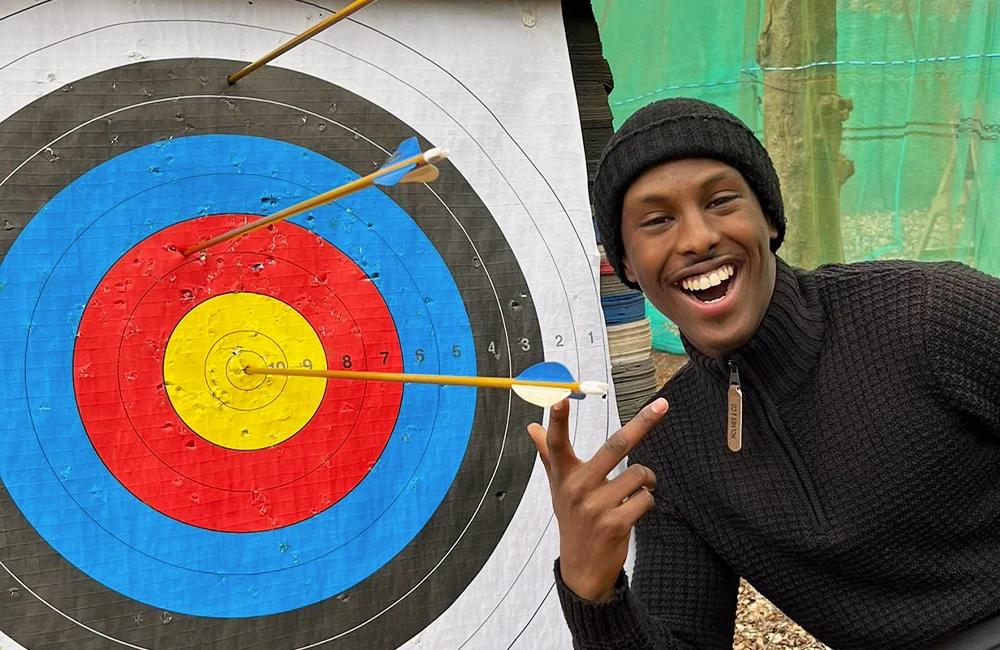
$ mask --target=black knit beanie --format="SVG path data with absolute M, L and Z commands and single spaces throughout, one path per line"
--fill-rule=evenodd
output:
M 776 251 L 782 242 L 785 231 L 785 218 L 779 181 L 772 162 L 764 147 L 747 126 L 734 115 L 713 104 L 689 98 L 671 98 L 650 104 L 633 114 L 612 137 L 602 156 L 594 182 L 594 209 L 599 234 L 608 260 L 618 276 L 628 286 L 638 290 L 637 285 L 627 280 L 622 262 L 623 246 L 621 231 L 621 216 L 624 197 L 631 184 L 645 171 L 662 163 L 687 158 L 708 158 L 723 162 L 740 171 L 757 197 L 764 214 L 776 227 L 779 236 L 771 242 L 771 251 Z

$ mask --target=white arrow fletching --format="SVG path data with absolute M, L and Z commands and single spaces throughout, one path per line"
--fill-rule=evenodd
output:
M 448 158 L 449 154 L 449 149 L 438 147 L 430 150 L 425 153 L 424 158 L 425 162 L 429 164 L 434 164 L 442 161 Z
M 571 395 L 571 391 L 567 389 L 557 389 L 528 385 L 514 384 L 511 389 L 522 399 L 534 405 L 544 408 L 548 408 L 565 399 Z
M 606 395 L 609 389 L 608 383 L 592 381 L 584 381 L 580 383 L 580 393 L 587 395 Z

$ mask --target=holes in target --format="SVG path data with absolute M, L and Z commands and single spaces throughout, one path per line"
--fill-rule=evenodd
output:
M 372 537 L 362 540 L 372 557 L 360 557 L 356 563 L 341 553 L 339 565 L 357 568 L 352 576 L 318 563 L 320 549 L 339 548 L 336 541 L 323 536 L 321 529 L 308 530 L 303 523 L 278 529 L 274 532 L 246 533 L 229 538 L 230 542 L 239 538 L 239 548 L 229 547 L 214 556 L 225 561 L 214 566 L 207 559 L 217 547 L 210 536 L 203 539 L 210 541 L 192 559 L 173 554 L 165 542 L 158 545 L 157 539 L 176 539 L 187 548 L 200 547 L 196 541 L 173 535 L 176 529 L 163 519 L 136 517 L 127 510 L 116 510 L 121 521 L 130 520 L 136 532 L 131 538 L 114 519 L 106 521 L 120 546 L 131 546 L 141 553 L 151 552 L 152 563 L 147 566 L 121 548 L 101 552 L 111 565 L 133 566 L 135 575 L 131 577 L 103 572 L 92 564 L 45 560 L 51 565 L 66 566 L 65 575 L 55 580 L 66 592 L 51 600 L 67 603 L 86 603 L 92 594 L 103 588 L 115 592 L 115 603 L 122 602 L 126 620 L 131 620 L 130 608 L 155 606 L 173 612 L 174 622 L 197 626 L 199 617 L 210 611 L 212 618 L 201 627 L 197 638 L 209 641 L 228 637 L 221 630 L 227 626 L 213 616 L 235 616 L 242 619 L 237 628 L 228 627 L 228 636 L 237 630 L 256 639 L 284 639 L 293 633 L 308 636 L 306 643 L 318 642 L 350 629 L 358 628 L 346 636 L 343 647 L 353 647 L 367 637 L 374 643 L 394 643 L 391 639 L 405 639 L 431 621 L 460 593 L 490 552 L 490 543 L 469 545 L 463 539 L 499 539 L 505 527 L 505 521 L 516 509 L 532 460 L 521 436 L 510 436 L 501 458 L 497 447 L 508 435 L 503 427 L 519 431 L 535 417 L 534 410 L 513 402 L 509 421 L 506 417 L 508 402 L 480 394 L 473 401 L 474 416 L 465 426 L 472 434 L 468 441 L 452 447 L 452 458 L 459 458 L 470 445 L 477 449 L 476 463 L 456 467 L 454 479 L 440 478 L 433 482 L 430 475 L 419 472 L 425 480 L 423 487 L 444 488 L 437 502 L 450 504 L 431 515 L 423 527 L 416 526 L 410 542 L 390 556 L 388 551 L 392 541 L 382 537 L 380 541 L 389 545 L 371 544 Z M 514 364 L 513 372 L 539 361 L 540 348 L 534 313 L 528 305 L 511 329 L 513 338 L 507 339 L 501 325 L 506 318 L 484 273 L 491 272 L 499 296 L 515 295 L 522 282 L 517 265 L 484 208 L 477 204 L 474 193 L 459 177 L 458 182 L 441 184 L 439 191 L 443 201 L 463 206 L 464 217 L 480 231 L 469 232 L 473 240 L 492 242 L 490 254 L 477 275 L 469 261 L 478 255 L 468 247 L 457 246 L 455 238 L 440 235 L 453 217 L 440 206 L 418 194 L 403 192 L 393 197 L 433 244 L 420 252 L 437 251 L 445 262 L 446 273 L 452 276 L 472 327 L 471 339 L 463 341 L 441 332 L 429 342 L 401 349 L 400 361 L 408 371 L 436 371 L 427 364 L 445 364 L 473 360 L 472 370 L 478 374 L 493 375 L 504 373 L 508 360 Z M 156 97 L 182 94 L 187 83 L 193 94 L 204 91 L 197 79 L 214 77 L 220 71 L 233 69 L 233 62 L 200 61 L 196 62 L 148 62 L 113 72 L 119 93 L 110 102 L 147 101 L 143 88 Z M 89 493 L 77 489 L 88 477 L 81 475 L 93 468 L 77 462 L 68 472 L 65 484 L 51 485 L 53 495 L 45 494 L 50 511 L 68 514 L 62 521 L 63 532 L 44 526 L 25 525 L 23 534 L 38 535 L 43 533 L 48 544 L 30 548 L 51 549 L 67 558 L 79 559 L 74 548 L 87 537 Z M 180 128 L 173 119 L 178 107 L 172 106 L 161 111 L 159 107 L 146 107 L 142 116 L 132 120 L 127 111 L 116 117 L 117 125 L 92 124 L 79 132 L 79 137 L 94 142 L 111 141 L 102 135 L 94 138 L 91 131 L 115 128 L 121 131 L 118 145 L 108 151 L 90 147 L 91 161 L 102 155 L 117 155 L 144 145 L 135 138 L 162 139 L 177 136 L 168 129 Z M 70 401 L 55 402 L 58 396 L 73 395 L 64 384 L 55 386 L 44 397 L 34 388 L 27 388 L 25 408 L 10 419 L 24 425 L 23 431 L 36 437 L 41 431 L 41 445 L 49 444 L 48 434 L 60 428 L 68 436 L 79 437 L 80 428 L 66 425 L 73 409 Z M 261 70 L 262 87 L 280 87 L 285 90 L 275 100 L 306 107 L 316 97 L 324 97 L 312 107 L 321 112 L 332 100 L 344 111 L 355 115 L 363 101 L 342 90 L 288 71 Z M 265 132 L 265 125 L 281 125 L 273 104 L 267 105 L 267 110 L 258 112 L 249 100 L 233 99 L 242 112 L 233 121 L 232 129 L 247 129 L 243 120 L 251 116 L 252 130 L 267 137 L 293 141 L 330 159 L 340 158 L 354 141 L 360 147 L 371 147 L 363 139 L 356 142 L 352 136 L 338 138 L 332 126 L 321 140 L 307 141 L 294 133 Z M 37 197 L 46 204 L 66 180 L 78 177 L 75 152 L 85 150 L 73 144 L 74 135 L 58 143 L 60 161 L 46 164 L 60 168 L 59 185 L 45 181 L 39 172 L 51 172 L 46 166 L 37 170 L 31 165 L 24 167 L 26 184 L 16 175 L 4 189 L 30 201 Z M 33 354 L 43 353 L 46 367 L 51 368 L 60 363 L 69 368 L 72 355 L 61 333 L 41 342 L 41 338 L 59 331 L 68 311 L 60 311 L 54 319 L 39 318 L 38 339 L 23 338 L 24 349 L 30 346 Z M 69 605 L 63 612 L 73 620 L 84 621 L 94 629 L 103 629 L 117 638 L 128 638 L 142 646 L 143 632 L 133 626 L 128 630 L 113 629 L 105 625 L 117 616 L 116 604 L 110 604 L 95 619 L 95 610 Z M 7 607 L 0 615 L 0 629 L 13 630 L 20 620 L 44 621 L 53 616 L 50 627 L 63 624 L 67 620 L 56 614 Z M 228 128 L 218 120 L 209 127 L 203 116 L 209 114 L 196 106 L 198 101 L 181 98 L 179 102 L 190 127 L 182 135 L 205 133 L 205 128 Z M 25 568 L 38 560 L 11 555 L 25 548 L 3 549 L 0 553 L 5 564 L 41 594 L 46 594 L 46 585 L 32 583 L 32 574 Z M 34 289 L 40 297 L 44 289 L 31 281 L 23 283 L 22 278 L 43 278 L 38 266 L 52 266 L 51 261 L 36 264 L 15 252 L 15 264 L 29 270 L 13 282 L 20 296 Z M 260 184 L 253 193 L 248 193 L 244 203 L 215 203 L 202 215 L 259 211 Z M 44 524 L 44 512 L 32 508 L 31 503 L 38 495 L 19 493 L 0 505 L 4 512 L 17 511 Z M 163 221 L 154 220 L 152 227 L 141 221 L 120 221 L 129 237 L 147 237 L 163 226 Z M 435 572 L 445 579 L 434 581 L 438 586 L 433 598 L 427 598 L 421 589 L 409 592 L 418 582 L 399 580 L 399 576 L 411 576 L 417 581 Z M 94 494 L 100 494 L 107 508 L 116 508 L 122 495 L 109 490 L 104 478 L 94 474 Z M 45 230 L 56 235 L 48 241 L 51 251 L 69 250 L 70 243 L 59 228 L 46 229 L 43 222 L 41 229 L 29 234 L 28 242 Z M 358 263 L 381 290 L 392 275 L 361 258 Z M 75 300 L 82 305 L 90 297 L 87 293 L 101 278 L 80 272 L 74 279 L 82 290 Z M 418 413 L 425 426 L 444 412 L 462 413 L 451 405 L 439 404 L 436 409 L 414 409 L 409 413 Z M 224 594 L 215 586 L 198 582 L 198 571 L 227 575 Z M 390 133 L 394 117 L 365 108 L 365 115 L 377 120 L 382 133 Z M 204 594 L 211 597 L 217 609 L 209 610 L 202 604 L 187 603 L 183 592 Z M 325 587 L 307 594 L 299 594 L 302 585 L 316 575 L 324 575 Z M 497 512 L 478 507 L 478 500 L 468 498 L 476 494 L 505 505 Z M 5 144 L 4 155 L 18 155 L 18 139 L 4 139 L 4 127 L 0 124 L 0 138 Z M 106 227 L 94 221 L 92 225 L 65 219 L 59 223 L 74 233 L 89 227 Z M 166 70 L 173 71 L 168 91 L 149 80 Z M 169 165 L 161 165 L 158 177 L 168 182 L 180 178 Z M 105 80 L 95 79 L 77 82 L 76 90 L 98 89 Z M 152 575 L 169 588 L 158 590 L 138 584 Z M 306 230 L 326 227 L 317 214 L 313 224 L 304 221 L 293 224 Z M 398 141 L 411 133 L 405 125 L 398 125 L 399 133 L 384 136 L 387 140 Z M 351 159 L 372 161 L 381 157 L 377 152 L 365 151 Z M 176 201 L 178 220 L 182 211 L 191 214 L 184 195 Z M 0 279 L 9 289 L 12 285 L 6 272 L 14 267 L 5 264 L 0 270 Z M 326 511 L 331 512 L 349 506 L 349 495 Z M 53 457 L 55 474 L 67 469 L 59 466 L 67 456 Z M 523 337 L 529 339 L 530 352 L 524 351 L 514 342 Z M 0 480 L 12 470 L 3 458 L 0 462 Z M 392 618 L 376 616 L 388 605 L 394 603 Z M 61 135 L 42 133 L 44 125 L 37 132 L 48 141 L 57 141 Z M 250 558 L 241 566 L 224 564 L 244 555 Z M 305 615 L 312 623 L 307 631 L 296 623 Z M 371 222 L 380 233 L 380 222 L 376 217 L 361 224 L 366 230 Z M 321 594 L 349 593 L 344 602 Z M 138 240 L 109 252 L 119 256 Z M 177 571 L 161 572 L 162 563 L 175 564 Z M 500 358 L 488 353 L 491 341 L 495 341 Z M 271 573 L 276 579 L 272 584 L 260 580 L 264 573 Z M 344 355 L 326 359 L 332 367 L 338 359 L 344 364 Z M 257 593 L 257 602 L 248 602 L 244 594 Z M 292 567 L 281 563 L 294 557 L 299 562 Z M 457 359 L 451 355 L 457 343 L 462 354 Z M 85 254 L 99 253 L 99 246 L 92 246 Z M 65 278 L 75 276 L 64 269 L 58 275 Z M 41 250 L 44 237 L 38 237 L 36 250 Z M 459 322 L 447 315 L 439 322 Z M 421 350 L 425 360 L 417 362 L 417 350 Z M 34 423 L 28 412 L 42 415 Z M 437 304 L 442 300 L 436 291 L 431 291 Z M 357 368 L 358 357 L 351 355 L 350 362 Z M 353 585 L 337 591 L 334 584 Z M 39 412 L 42 400 L 50 410 Z M 86 633 L 82 631 L 74 641 L 81 642 Z M 82 453 L 86 449 L 85 443 L 74 448 Z M 326 521 L 325 531 L 337 528 Z M 257 89 L 253 91 L 263 96 L 269 91 Z M 501 492 L 507 496 L 497 501 L 495 495 Z M 285 83 L 287 77 L 295 77 L 295 83 Z M 68 486 L 73 496 L 67 499 L 65 492 Z M 267 619 L 254 618 L 267 611 Z M 38 375 L 29 377 L 29 382 L 41 379 Z M 129 124 L 142 125 L 141 129 L 129 128 Z M 420 276 L 413 279 L 419 285 L 424 278 Z M 24 129 L 14 128 L 12 132 L 25 133 Z M 121 600 L 117 594 L 125 594 L 129 599 Z M 214 101 L 208 99 L 203 101 L 206 107 Z M 448 457 L 448 449 L 440 449 L 441 453 Z M 80 517 L 70 513 L 77 507 Z M 383 624 L 390 619 L 397 621 L 391 625 Z M 28 223 L 23 221 L 15 225 L 20 228 Z M 162 112 L 164 119 L 157 119 L 158 111 Z M 10 337 L 16 347 L 18 337 Z M 256 569 L 252 561 L 262 562 Z M 154 520 L 160 528 L 150 527 Z M 279 555 L 281 547 L 288 550 Z M 20 462 L 31 464 L 23 457 Z M 455 174 L 446 168 L 445 174 Z

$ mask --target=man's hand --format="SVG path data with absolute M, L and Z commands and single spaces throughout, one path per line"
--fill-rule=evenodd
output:
M 654 426 L 667 410 L 666 400 L 658 398 L 609 439 L 589 461 L 583 462 L 574 454 L 569 435 L 569 405 L 567 399 L 552 407 L 548 431 L 536 423 L 529 425 L 528 432 L 537 447 L 548 476 L 555 514 L 559 523 L 560 539 L 560 565 L 563 581 L 580 598 L 596 601 L 609 599 L 626 558 L 631 530 L 636 521 L 654 505 L 652 493 L 656 480 L 652 470 L 640 465 L 633 465 L 610 482 L 606 477 Z

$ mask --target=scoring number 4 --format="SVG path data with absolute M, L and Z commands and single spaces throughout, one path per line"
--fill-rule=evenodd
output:
M 518 345 L 522 351 L 527 351 L 531 350 L 531 344 L 528 338 L 521 337 L 518 341 Z M 495 341 L 491 341 L 489 345 L 488 350 L 495 358 L 499 359 L 501 355 L 500 349 L 496 345 Z M 565 339 L 563 335 L 557 334 L 555 338 L 556 347 L 565 347 Z M 587 333 L 590 343 L 595 343 L 595 338 L 594 334 L 592 331 Z
M 495 341 L 491 341 L 488 348 L 489 353 L 493 355 L 496 359 L 501 359 L 501 349 L 497 347 Z M 518 341 L 518 345 L 522 351 L 528 351 L 532 348 L 529 339 L 521 337 Z
M 497 346 L 495 341 L 491 341 L 488 347 L 488 352 L 498 359 L 502 356 L 501 348 Z M 523 337 L 516 342 L 522 351 L 531 351 L 531 344 L 529 338 Z M 341 360 L 341 366 L 346 369 L 350 369 L 353 364 L 350 355 L 344 355 Z M 417 363 L 423 363 L 427 356 L 422 348 L 415 351 L 415 359 Z M 391 353 L 386 351 L 379 352 L 381 360 L 381 365 L 386 366 Z M 459 358 L 462 356 L 462 351 L 460 346 L 454 345 L 451 351 L 452 357 Z M 556 335 L 556 347 L 565 347 L 565 338 L 561 335 Z M 595 338 L 593 332 L 588 332 L 588 336 L 591 343 L 595 343 Z M 311 361 L 307 360 L 302 364 L 308 368 L 312 367 Z

